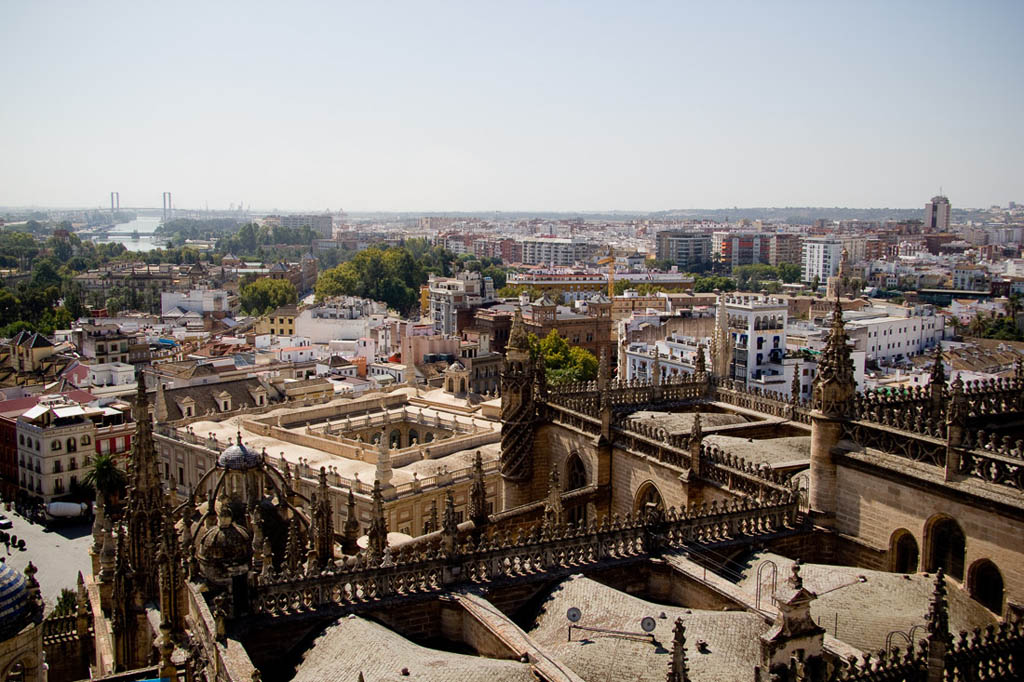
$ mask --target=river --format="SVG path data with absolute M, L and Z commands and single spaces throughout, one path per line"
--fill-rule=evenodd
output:
M 139 216 L 135 220 L 117 225 L 107 233 L 107 237 L 94 240 L 98 243 L 121 243 L 130 251 L 147 251 L 157 248 L 161 248 L 166 241 L 162 238 L 158 238 L 153 235 L 163 220 L 157 216 Z

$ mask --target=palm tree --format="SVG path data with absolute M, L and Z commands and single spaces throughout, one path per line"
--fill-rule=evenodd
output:
M 95 455 L 90 462 L 89 471 L 83 479 L 85 483 L 94 487 L 98 494 L 102 494 L 108 504 L 113 503 L 121 497 L 126 489 L 127 477 L 124 471 L 118 467 L 114 455 L 107 453 Z
M 978 337 L 982 337 L 988 326 L 988 324 L 981 312 L 977 312 L 969 324 L 969 329 L 972 335 Z

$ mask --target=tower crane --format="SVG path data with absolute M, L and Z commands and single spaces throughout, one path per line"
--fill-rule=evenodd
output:
M 614 298 L 614 277 L 615 269 L 614 267 L 615 259 L 609 246 L 608 255 L 597 262 L 599 266 L 604 265 L 608 265 L 608 296 L 610 300 Z

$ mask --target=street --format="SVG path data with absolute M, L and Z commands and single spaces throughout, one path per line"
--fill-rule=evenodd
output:
M 12 548 L 8 555 L 5 549 L 0 548 L 0 557 L 19 572 L 23 572 L 30 560 L 39 569 L 36 577 L 39 582 L 48 614 L 53 607 L 63 588 L 75 589 L 79 570 L 85 577 L 91 573 L 91 564 L 88 552 L 92 542 L 91 529 L 91 518 L 55 527 L 51 530 L 39 523 L 32 523 L 12 511 L 3 513 L 14 525 L 5 532 L 26 540 L 26 550 L 22 551 Z

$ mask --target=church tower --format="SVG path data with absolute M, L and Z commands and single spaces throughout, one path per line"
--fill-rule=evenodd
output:
M 840 302 L 836 297 L 830 333 L 820 359 L 813 389 L 812 435 L 810 465 L 809 504 L 811 512 L 827 523 L 834 517 L 836 509 L 836 465 L 832 451 L 841 439 L 843 421 L 848 415 L 856 390 L 853 365 Z
M 531 357 L 528 338 L 521 312 L 517 309 L 512 324 L 501 374 L 501 442 L 500 471 L 503 481 L 506 508 L 527 502 L 532 472 L 533 443 L 535 430 L 534 376 L 534 364 Z

